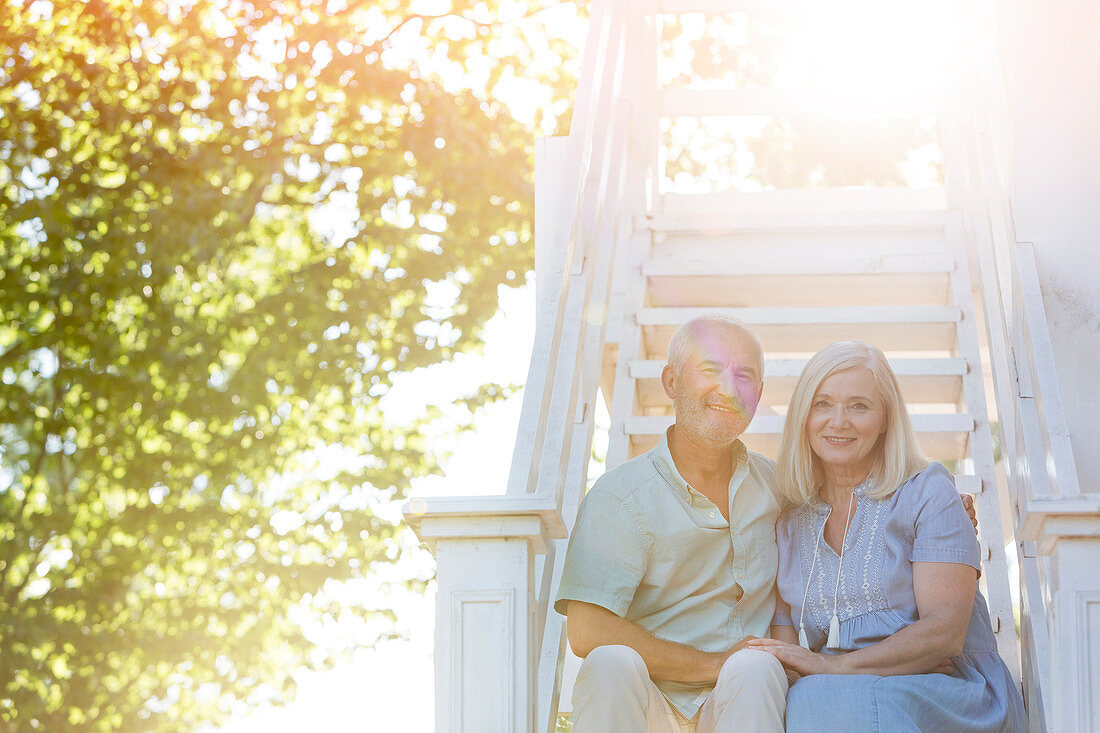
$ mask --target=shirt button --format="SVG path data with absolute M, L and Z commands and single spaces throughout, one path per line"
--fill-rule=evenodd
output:
M 711 518 L 713 518 L 716 516 L 716 512 L 712 511 L 707 515 Z
M 744 576 L 742 573 L 738 573 L 738 579 L 740 580 L 744 578 Z

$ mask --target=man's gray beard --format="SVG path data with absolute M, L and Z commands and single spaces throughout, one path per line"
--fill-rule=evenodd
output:
M 694 434 L 704 438 L 711 442 L 721 444 L 729 444 L 736 440 L 747 428 L 751 418 L 747 417 L 741 407 L 737 406 L 739 421 L 735 424 L 727 423 L 711 413 L 705 405 L 686 399 L 673 399 L 676 417 L 676 422 L 683 432 Z

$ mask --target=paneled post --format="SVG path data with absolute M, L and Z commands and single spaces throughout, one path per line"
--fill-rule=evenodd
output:
M 535 554 L 545 553 L 548 540 L 565 535 L 557 509 L 536 499 L 493 496 L 477 498 L 412 500 L 405 508 L 406 521 L 435 554 L 437 569 L 435 656 L 435 733 L 527 733 L 535 728 L 536 617 L 533 584 Z
M 1067 520 L 1073 527 L 1049 527 L 1056 532 L 1072 532 L 1078 536 L 1062 537 L 1054 544 L 1049 559 L 1051 583 L 1053 656 L 1057 661 L 1053 666 L 1054 700 L 1047 702 L 1048 715 L 1052 716 L 1052 730 L 1100 733 L 1100 562 L 1100 515 L 1079 515 Z

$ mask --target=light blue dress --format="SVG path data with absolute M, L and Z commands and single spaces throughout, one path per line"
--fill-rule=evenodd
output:
M 998 654 L 984 598 L 977 592 L 962 655 L 953 658 L 955 674 L 883 675 L 812 675 L 799 680 L 787 694 L 786 731 L 888 732 L 915 731 L 958 733 L 1026 730 L 1026 716 L 1018 686 Z M 840 624 L 840 653 L 855 650 L 881 641 L 918 620 L 913 584 L 912 562 L 962 563 L 980 570 L 978 544 L 949 472 L 935 462 L 885 499 L 870 499 L 867 484 L 856 487 L 855 509 L 844 548 L 843 568 L 836 608 Z M 777 583 L 781 598 L 790 606 L 790 618 L 777 611 L 775 624 L 797 626 L 805 604 L 804 624 L 810 648 L 822 652 L 833 610 L 839 559 L 837 553 L 822 539 L 812 579 L 808 577 L 816 543 L 831 507 L 817 499 L 784 513 L 777 524 L 780 564 Z

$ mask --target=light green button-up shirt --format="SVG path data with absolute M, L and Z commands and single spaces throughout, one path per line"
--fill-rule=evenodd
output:
M 767 636 L 775 607 L 775 582 L 778 564 L 775 526 L 782 504 L 774 490 L 775 463 L 746 449 L 739 440 L 735 445 L 733 474 L 729 484 L 729 524 L 715 504 L 689 486 L 676 471 L 665 436 L 656 448 L 602 475 L 583 500 L 570 540 L 555 609 L 565 614 L 567 600 L 597 604 L 660 637 L 709 652 L 726 651 L 746 636 Z M 670 702 L 689 718 L 694 716 L 713 686 L 654 680 Z

